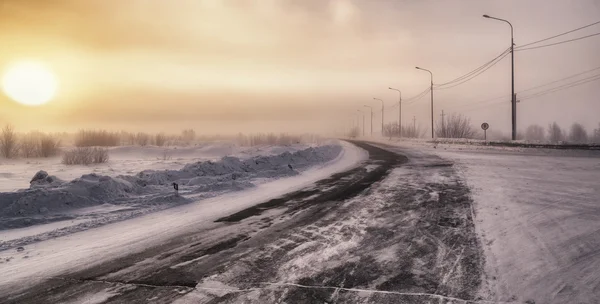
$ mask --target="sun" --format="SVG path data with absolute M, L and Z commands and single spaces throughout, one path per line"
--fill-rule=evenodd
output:
M 58 81 L 54 74 L 47 68 L 41 64 L 33 62 L 21 62 L 9 66 L 2 78 L 2 88 L 6 95 L 15 101 L 22 104 L 31 106 L 42 105 L 52 100 L 56 94 L 58 86 Z

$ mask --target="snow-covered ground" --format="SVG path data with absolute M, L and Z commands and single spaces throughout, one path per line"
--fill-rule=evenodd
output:
M 475 204 L 476 227 L 486 256 L 486 286 L 482 291 L 483 299 L 502 302 L 553 303 L 597 303 L 600 294 L 600 151 L 566 151 L 496 147 L 472 147 L 457 145 L 408 144 L 395 142 L 391 144 L 412 150 L 417 149 L 426 153 L 432 153 L 454 162 L 471 189 Z
M 83 230 L 186 203 L 215 196 L 232 191 L 243 190 L 276 178 L 292 176 L 315 165 L 325 163 L 337 157 L 342 147 L 334 142 L 322 146 L 310 147 L 303 145 L 244 148 L 224 143 L 199 147 L 172 149 L 168 153 L 177 160 L 160 158 L 165 149 L 153 147 L 126 147 L 114 148 L 111 152 L 112 160 L 107 164 L 92 166 L 68 166 L 53 164 L 51 160 L 47 160 L 49 168 L 56 170 L 58 177 L 51 171 L 38 173 L 27 189 L 0 193 L 0 250 L 10 248 Z M 25 180 L 25 174 L 22 170 L 12 183 L 19 184 Z M 40 169 L 39 165 L 13 163 L 12 167 L 26 166 L 30 169 Z M 63 180 L 86 170 L 84 174 L 69 181 Z M 179 183 L 179 193 L 175 192 L 171 183 Z M 1 167 L 10 171 L 11 165 Z
M 277 176 L 286 178 L 270 179 L 242 191 L 230 192 L 212 198 L 194 201 L 184 205 L 87 230 L 30 244 L 21 249 L 13 249 L 0 251 L 0 294 L 25 288 L 29 285 L 45 278 L 74 271 L 84 266 L 89 267 L 101 263 L 157 245 L 177 235 L 186 233 L 201 226 L 217 225 L 214 220 L 242 209 L 304 187 L 335 173 L 351 169 L 368 157 L 367 152 L 348 143 L 340 143 L 341 147 L 332 160 L 308 163 L 300 173 Z M 293 155 L 303 154 L 306 149 L 293 154 L 287 153 L 277 156 L 277 159 L 293 159 Z M 269 158 L 269 157 L 247 159 L 258 165 L 254 160 Z M 301 167 L 301 160 L 292 163 Z M 285 161 L 286 170 L 295 170 L 287 167 L 289 161 Z
M 199 161 L 218 160 L 224 156 L 230 156 L 245 159 L 256 156 L 264 156 L 298 151 L 310 147 L 306 144 L 296 144 L 285 146 L 264 146 L 248 147 L 240 146 L 230 142 L 224 141 L 222 142 L 213 142 L 184 147 L 126 146 L 110 148 L 109 153 L 110 159 L 108 163 L 85 166 L 68 166 L 61 164 L 61 157 L 22 159 L 12 160 L 0 159 L 0 192 L 14 191 L 30 187 L 29 183 L 36 172 L 43 170 L 64 180 L 71 180 L 86 174 L 95 173 L 99 175 L 115 176 L 135 174 L 144 170 L 180 169 L 186 164 Z

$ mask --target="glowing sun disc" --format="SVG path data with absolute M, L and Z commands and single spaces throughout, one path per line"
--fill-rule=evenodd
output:
M 15 101 L 22 104 L 32 106 L 45 104 L 54 98 L 56 94 L 58 85 L 57 79 L 53 73 L 42 65 L 32 62 L 23 62 L 12 65 L 7 69 L 2 78 L 2 88 L 6 95 Z

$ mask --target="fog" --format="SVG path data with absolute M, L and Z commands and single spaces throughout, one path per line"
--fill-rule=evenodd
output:
M 372 98 L 384 99 L 387 110 L 383 120 L 396 123 L 398 93 L 387 89 L 391 86 L 400 89 L 405 100 L 418 94 L 429 86 L 429 74 L 413 68 L 418 65 L 434 72 L 434 83 L 444 83 L 469 72 L 497 56 L 510 46 L 510 30 L 507 24 L 481 17 L 486 14 L 509 20 L 513 24 L 516 46 L 559 34 L 600 20 L 600 2 L 593 0 L 565 1 L 530 0 L 459 1 L 367 0 L 184 0 L 172 1 L 150 0 L 111 1 L 95 0 L 1 0 L 0 8 L 0 70 L 18 60 L 36 60 L 50 67 L 60 82 L 57 96 L 49 103 L 35 107 L 21 105 L 0 94 L 0 123 L 12 123 L 19 130 L 70 131 L 85 128 L 158 132 L 192 127 L 199 133 L 276 132 L 332 132 L 347 129 L 366 104 L 375 108 L 374 126 L 381 124 L 381 103 Z M 493 130 L 510 134 L 510 60 L 509 56 L 483 74 L 457 87 L 434 91 L 435 120 L 440 119 L 441 112 L 466 114 L 476 126 L 487 121 Z M 515 53 L 515 85 L 518 92 L 600 66 L 600 35 L 569 43 Z M 554 121 L 565 127 L 578 121 L 589 130 L 597 127 L 600 120 L 599 86 L 597 81 L 523 101 L 518 104 L 518 129 L 523 130 L 530 124 L 546 125 Z M 425 129 L 430 125 L 430 102 L 428 93 L 423 99 L 402 105 L 402 123 L 415 121 Z M 556 39 L 564 40 L 600 32 L 598 25 Z

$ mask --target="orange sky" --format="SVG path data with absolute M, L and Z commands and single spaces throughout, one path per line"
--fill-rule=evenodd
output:
M 539 39 L 599 20 L 600 8 L 596 1 L 504 1 L 284 0 L 128 0 L 3 0 L 0 5 L 0 68 L 18 60 L 39 60 L 54 70 L 60 81 L 59 95 L 50 103 L 39 107 L 24 107 L 0 95 L 0 122 L 8 121 L 20 129 L 65 130 L 97 128 L 161 131 L 195 127 L 200 133 L 252 131 L 313 131 L 343 125 L 364 104 L 380 106 L 372 97 L 384 98 L 390 108 L 398 97 L 387 86 L 401 87 L 406 98 L 422 91 L 429 81 L 426 73 L 414 70 L 415 64 L 433 70 L 440 83 L 465 73 L 494 57 L 508 46 L 507 25 L 480 18 L 483 13 L 501 16 L 514 23 L 517 44 Z M 529 87 L 600 65 L 600 39 L 589 40 L 546 51 L 517 55 L 517 87 Z M 488 109 L 451 108 L 466 102 L 505 95 L 510 92 L 509 61 L 504 61 L 467 85 L 436 94 L 436 117 L 443 108 L 446 112 L 465 111 L 476 122 L 485 120 L 507 132 L 510 120 L 508 103 Z M 582 121 L 590 128 L 600 122 L 597 83 L 519 105 L 522 124 L 537 123 L 544 124 L 556 120 L 566 126 L 575 120 Z M 414 114 L 424 126 L 428 125 L 429 105 L 426 99 L 404 108 L 406 123 Z M 396 120 L 397 113 L 389 110 L 385 120 Z M 569 98 L 570 111 L 564 109 L 564 98 Z

